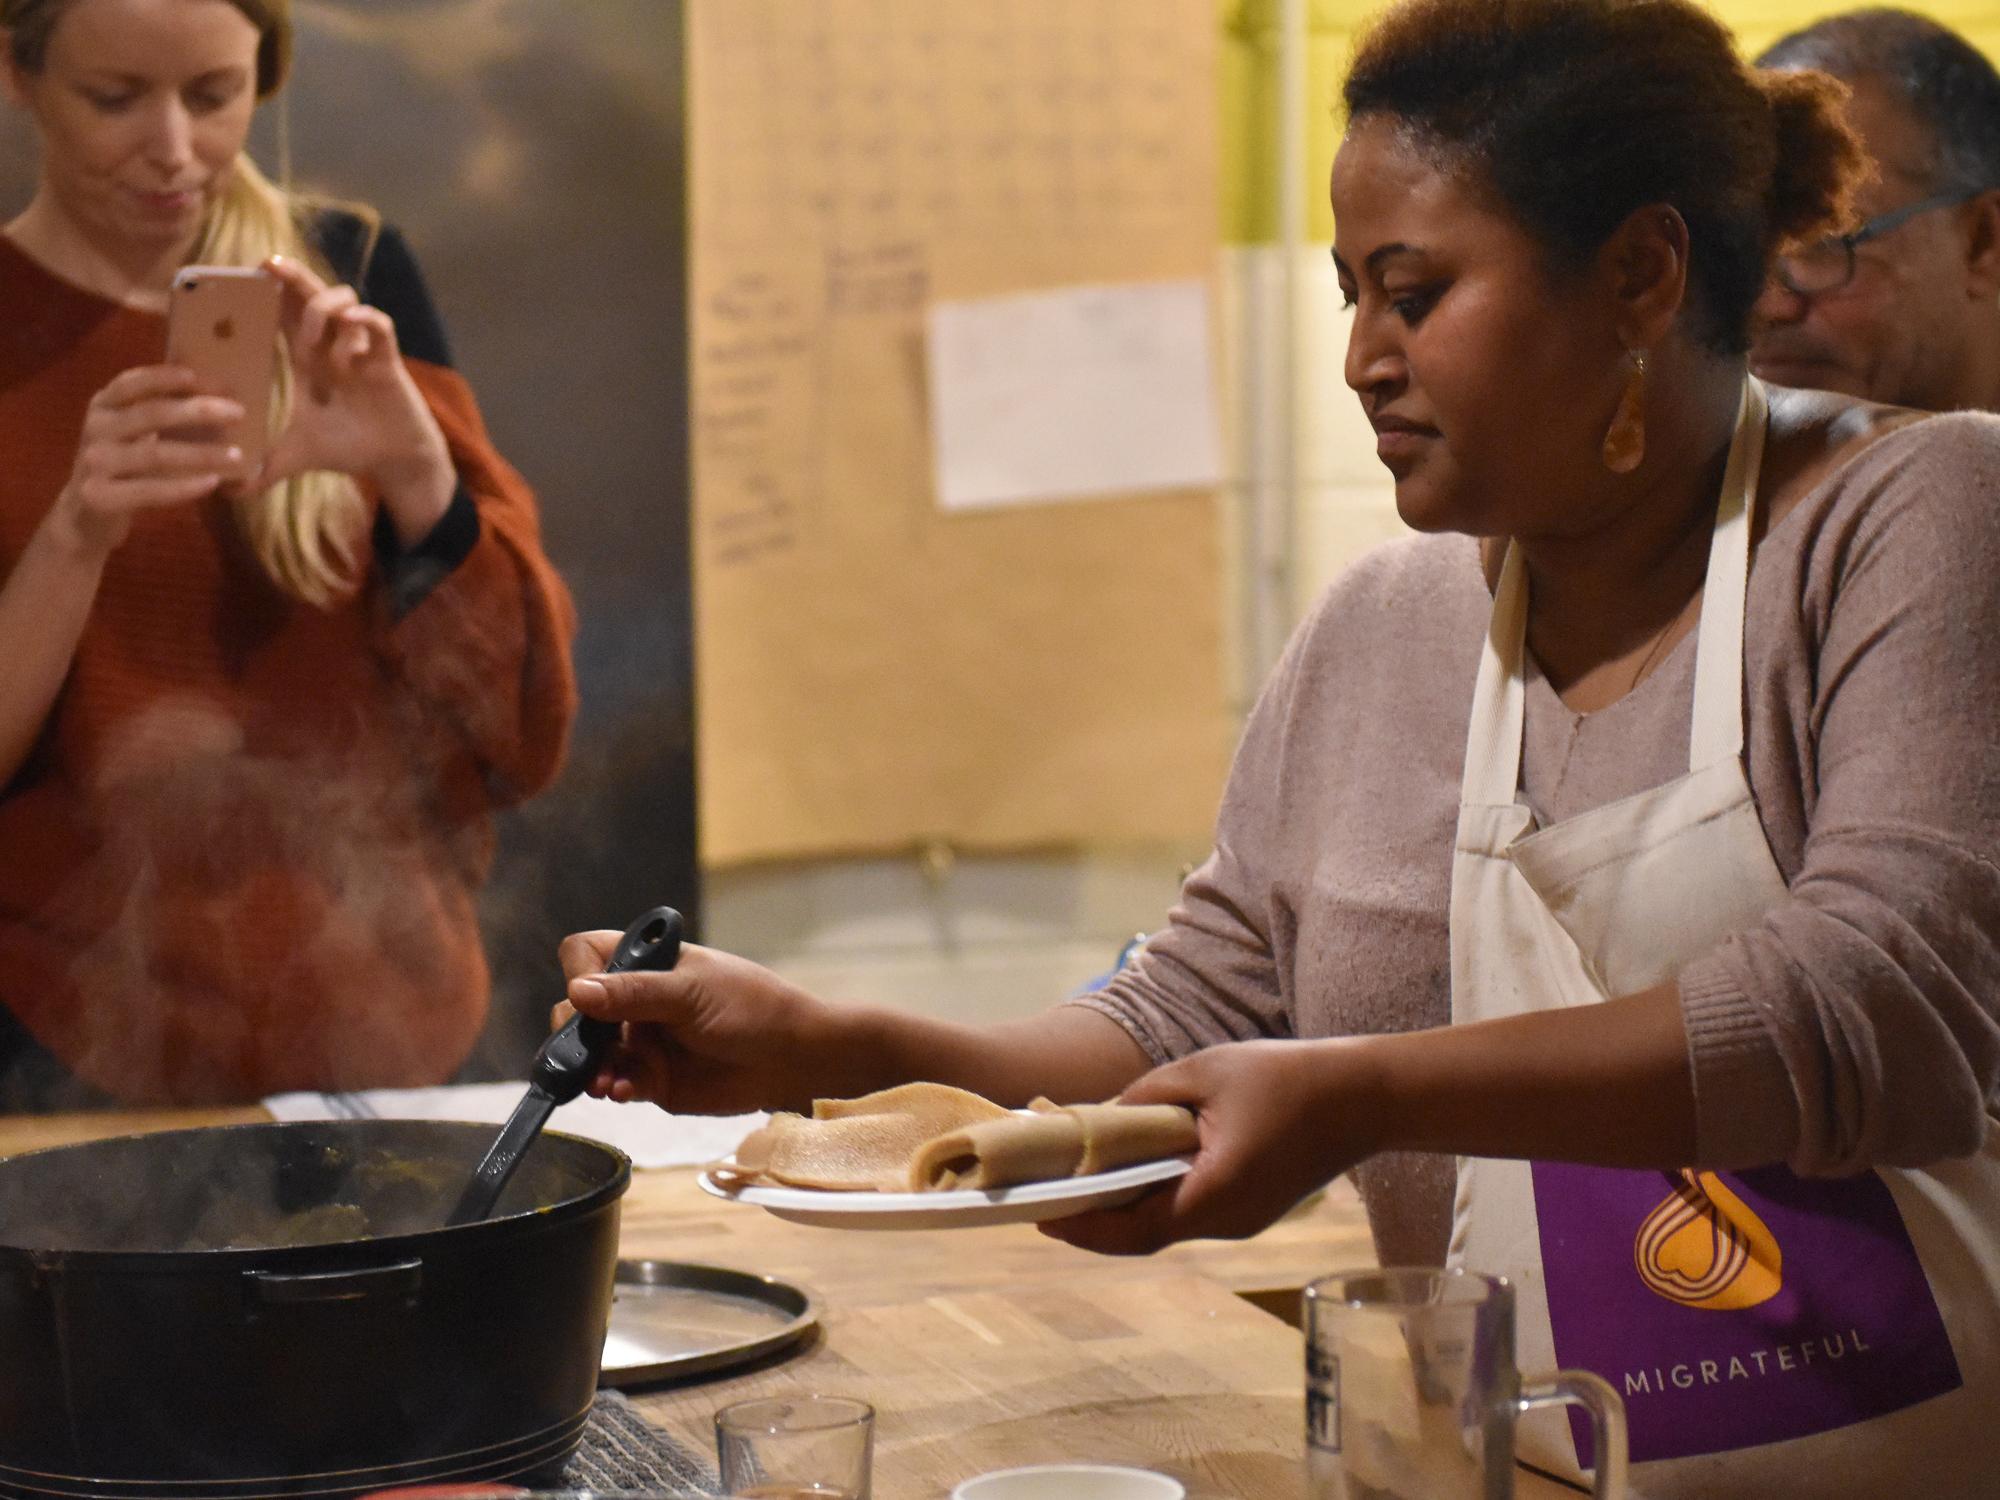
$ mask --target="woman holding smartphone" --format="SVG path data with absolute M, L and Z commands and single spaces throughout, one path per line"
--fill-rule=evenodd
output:
M 313 208 L 269 183 L 244 152 L 253 110 L 285 81 L 292 35 L 289 0 L 0 0 L 8 93 L 38 133 L 40 184 L 0 242 L 0 828 L 0 1106 L 240 1100 L 283 1089 L 433 1083 L 451 1075 L 481 1030 L 489 988 L 473 908 L 491 849 L 490 811 L 544 787 L 558 769 L 574 707 L 571 601 L 541 550 L 534 497 L 492 446 L 405 246 L 368 214 Z M 166 362 L 168 289 L 185 265 L 263 266 L 283 290 L 266 442 L 245 431 L 260 418 L 198 371 Z

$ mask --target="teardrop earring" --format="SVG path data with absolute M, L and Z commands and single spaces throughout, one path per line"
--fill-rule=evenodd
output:
M 1602 459 L 1607 469 L 1616 474 L 1630 473 L 1640 465 L 1645 453 L 1644 407 L 1647 354 L 1645 350 L 1631 350 L 1628 356 L 1630 367 L 1627 380 L 1616 411 L 1602 443 Z

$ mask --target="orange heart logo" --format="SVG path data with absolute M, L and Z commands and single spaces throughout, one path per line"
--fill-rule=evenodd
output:
M 1755 1306 L 1775 1296 L 1782 1286 L 1782 1255 L 1774 1235 L 1755 1213 L 1712 1172 L 1681 1171 L 1674 1193 L 1649 1213 L 1640 1226 L 1634 1248 L 1636 1270 L 1643 1283 L 1657 1295 L 1686 1306 L 1711 1310 L 1737 1310 Z

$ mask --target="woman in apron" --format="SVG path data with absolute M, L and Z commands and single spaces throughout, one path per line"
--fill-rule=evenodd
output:
M 1334 1175 L 1355 1168 L 1386 1263 L 1449 1260 L 1517 1282 L 1523 1367 L 1591 1367 L 1627 1400 L 1636 1492 L 1649 1497 L 1977 1497 L 2000 1481 L 2000 1139 L 1989 1130 L 2000 1048 L 2000 422 L 1910 415 L 1757 384 L 1745 372 L 1747 317 L 1776 254 L 1838 230 L 1859 159 L 1826 79 L 1751 75 L 1708 15 L 1677 0 L 1424 0 L 1392 10 L 1358 50 L 1333 185 L 1336 269 L 1355 309 L 1346 365 L 1416 537 L 1370 555 L 1335 584 L 1296 636 L 1246 729 L 1208 860 L 1165 925 L 1105 991 L 1037 1019 L 981 1029 L 817 1001 L 743 961 L 694 949 L 673 975 L 591 978 L 615 934 L 572 940 L 565 955 L 579 1008 L 636 1023 L 603 1086 L 682 1109 L 746 1108 L 928 1076 L 1019 1102 L 1029 1093 L 1187 1103 L 1199 1112 L 1203 1147 L 1191 1174 L 1130 1208 L 1053 1222 L 1050 1233 L 1105 1251 L 1143 1251 L 1184 1236 L 1251 1234 Z M 1530 1461 L 1573 1476 L 1591 1460 L 1560 1417 L 1523 1432 Z

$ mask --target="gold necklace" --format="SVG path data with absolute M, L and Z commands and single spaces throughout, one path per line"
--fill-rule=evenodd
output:
M 1659 655 L 1669 635 L 1686 615 L 1690 607 L 1701 595 L 1702 590 L 1698 589 L 1663 626 L 1653 639 L 1649 649 L 1640 661 L 1624 691 L 1628 695 L 1634 690 Z

